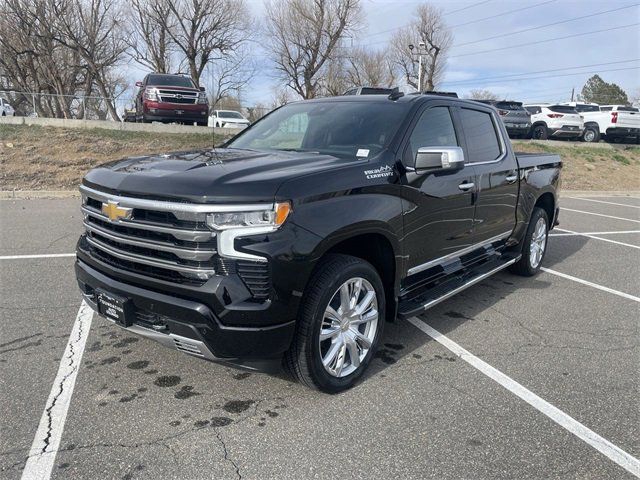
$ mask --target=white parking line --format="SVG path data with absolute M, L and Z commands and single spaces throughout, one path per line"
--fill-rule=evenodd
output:
M 65 253 L 63 254 L 44 254 L 22 255 L 18 255 L 0 256 L 0 260 L 13 260 L 26 259 L 49 258 L 70 257 L 74 257 L 77 255 L 74 253 Z
M 639 460 L 591 430 L 564 412 L 540 397 L 503 373 L 472 354 L 459 345 L 418 318 L 412 317 L 408 321 L 466 362 L 517 396 L 567 430 L 634 475 L 640 478 L 640 460 Z
M 616 290 L 582 279 L 563 273 L 550 269 L 543 267 L 539 269 L 545 272 L 551 274 L 586 285 L 606 292 L 614 294 L 627 299 L 635 301 L 640 303 L 640 298 L 620 291 Z
M 619 245 L 637 249 L 640 249 L 640 246 L 635 245 L 613 240 L 596 236 L 592 234 L 583 233 L 557 228 L 556 229 L 560 231 L 566 232 L 570 235 L 581 236 L 606 242 Z M 563 234 L 554 235 L 554 236 L 559 236 Z
M 591 199 L 576 197 L 561 197 L 563 198 L 567 198 L 571 199 L 587 201 L 605 204 L 634 208 L 640 208 L 640 206 L 636 205 L 625 204 L 612 202 L 603 201 L 599 200 Z M 628 197 L 631 198 L 636 198 L 634 197 Z
M 563 229 L 556 227 L 553 232 L 549 233 L 549 236 L 564 236 L 587 235 L 606 235 L 627 234 L 640 233 L 640 230 L 613 231 L 593 232 L 574 232 L 569 230 Z M 559 233 L 561 234 L 554 233 L 556 231 L 571 232 L 573 233 Z
M 82 301 L 63 356 L 36 433 L 29 454 L 22 476 L 22 480 L 43 479 L 50 478 L 63 432 L 67 414 L 74 388 L 77 375 L 92 321 L 93 311 L 86 303 Z
M 603 217 L 620 220 L 628 221 L 636 223 L 640 223 L 640 220 L 637 220 L 626 218 L 602 214 L 591 212 L 579 210 L 566 208 L 567 207 L 561 207 L 561 211 L 569 211 L 574 212 L 591 215 Z

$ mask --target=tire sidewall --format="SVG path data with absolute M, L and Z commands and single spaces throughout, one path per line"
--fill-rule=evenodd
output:
M 383 333 L 385 321 L 385 298 L 383 284 L 375 268 L 365 261 L 349 265 L 342 273 L 335 278 L 320 297 L 313 309 L 313 327 L 311 331 L 311 338 L 307 338 L 306 352 L 307 360 L 313 380 L 321 390 L 332 393 L 336 393 L 351 387 L 364 373 L 374 356 Z M 369 281 L 376 291 L 378 306 L 378 321 L 376 335 L 367 355 L 361 363 L 359 368 L 348 376 L 341 378 L 331 376 L 325 369 L 321 359 L 319 343 L 318 341 L 325 310 L 329 302 L 340 286 L 349 279 L 359 277 Z
M 549 220 L 546 211 L 538 207 L 536 207 L 533 212 L 524 239 L 522 253 L 522 257 L 528 270 L 527 275 L 533 275 L 538 272 L 544 260 L 548 248 Z M 546 225 L 546 237 L 545 248 L 539 263 L 536 268 L 532 268 L 530 261 L 530 247 L 536 224 L 541 217 L 544 218 Z

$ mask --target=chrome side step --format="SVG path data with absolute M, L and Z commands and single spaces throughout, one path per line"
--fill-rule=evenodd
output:
M 409 299 L 401 300 L 398 312 L 398 318 L 405 319 L 420 314 L 432 307 L 504 269 L 515 263 L 520 259 L 521 255 L 519 254 L 515 256 L 506 256 L 494 261 L 488 262 L 477 269 L 472 271 L 460 274 L 421 294 Z

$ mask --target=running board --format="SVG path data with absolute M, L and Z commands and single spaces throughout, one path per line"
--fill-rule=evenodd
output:
M 515 263 L 520 259 L 521 255 L 507 254 L 498 259 L 486 263 L 474 270 L 458 275 L 423 293 L 415 297 L 405 300 L 401 300 L 398 311 L 398 318 L 405 319 L 421 314 L 430 308 L 464 290 L 478 283 L 492 275 L 506 268 Z

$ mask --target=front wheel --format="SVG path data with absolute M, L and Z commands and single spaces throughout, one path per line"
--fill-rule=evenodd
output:
M 513 273 L 523 276 L 534 276 L 539 270 L 546 251 L 548 237 L 549 221 L 546 211 L 538 207 L 534 207 L 529 225 L 523 241 L 522 250 L 522 256 L 518 262 L 513 265 L 510 269 Z
M 600 138 L 600 133 L 598 129 L 594 127 L 586 127 L 584 132 L 582 138 L 583 141 L 589 143 L 595 143 L 599 142 Z
M 379 275 L 373 266 L 360 258 L 344 255 L 329 255 L 321 264 L 311 280 L 306 291 L 294 340 L 284 359 L 285 366 L 299 381 L 307 386 L 329 393 L 335 393 L 351 388 L 362 375 L 372 359 L 383 332 L 385 305 L 384 289 Z

